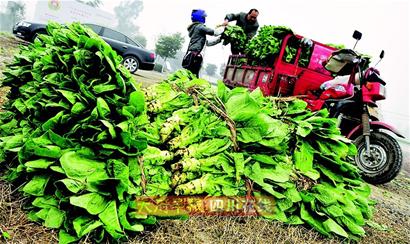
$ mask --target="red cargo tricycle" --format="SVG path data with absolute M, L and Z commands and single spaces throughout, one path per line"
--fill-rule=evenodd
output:
M 404 138 L 401 134 L 390 125 L 378 120 L 377 116 L 371 113 L 377 106 L 376 101 L 385 99 L 385 83 L 380 77 L 379 71 L 374 68 L 369 68 L 369 57 L 360 54 L 350 49 L 344 49 L 338 50 L 330 46 L 312 40 L 306 39 L 298 35 L 289 34 L 282 39 L 280 53 L 273 58 L 270 66 L 247 65 L 252 61 L 247 60 L 246 55 L 230 55 L 224 75 L 224 83 L 229 87 L 244 86 L 252 90 L 259 87 L 265 96 L 302 96 L 311 110 L 328 109 L 331 116 L 337 118 L 339 126 L 343 135 L 352 140 L 358 149 L 358 153 L 355 157 L 355 163 L 361 171 L 364 179 L 369 183 L 378 184 L 389 182 L 399 173 L 402 163 L 402 152 L 399 144 L 391 134 Z M 361 33 L 356 30 L 353 36 L 357 41 L 361 39 Z M 295 55 L 288 55 L 289 50 L 296 50 Z M 381 60 L 385 54 L 383 50 L 380 55 Z

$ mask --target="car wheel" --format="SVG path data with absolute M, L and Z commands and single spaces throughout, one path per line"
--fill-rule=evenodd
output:
M 128 56 L 124 58 L 123 63 L 124 67 L 126 68 L 132 73 L 136 72 L 139 67 L 139 60 L 136 58 L 132 56 Z

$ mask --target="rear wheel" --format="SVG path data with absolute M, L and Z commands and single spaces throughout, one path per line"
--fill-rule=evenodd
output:
M 370 158 L 366 153 L 365 136 L 360 136 L 355 139 L 354 143 L 357 147 L 358 153 L 355 158 L 355 163 L 361 171 L 364 179 L 366 181 L 373 184 L 381 184 L 389 182 L 397 176 L 401 168 L 402 162 L 402 153 L 399 143 L 391 136 L 382 132 L 372 132 L 370 138 Z
M 139 67 L 139 61 L 136 57 L 130 56 L 128 56 L 124 58 L 123 63 L 124 67 L 126 68 L 132 73 L 136 72 Z

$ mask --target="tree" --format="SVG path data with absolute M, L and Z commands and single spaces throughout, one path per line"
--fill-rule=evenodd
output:
M 75 0 L 78 2 L 83 3 L 92 7 L 98 8 L 99 7 L 103 5 L 103 4 L 102 0 Z
M 161 56 L 164 60 L 164 65 L 166 62 L 167 58 L 174 58 L 179 50 L 181 49 L 184 42 L 184 37 L 180 34 L 182 33 L 175 33 L 171 35 L 160 35 L 160 36 L 155 46 L 155 51 L 157 55 Z
M 114 10 L 118 23 L 117 28 L 116 28 L 118 31 L 123 33 L 130 37 L 134 36 L 139 31 L 139 27 L 134 23 L 135 20 L 143 9 L 143 4 L 142 0 L 128 0 L 126 1 L 122 1 L 119 5 L 114 8 Z
M 218 67 L 214 64 L 207 64 L 206 68 L 205 69 L 206 74 L 209 76 L 214 76 L 216 72 L 217 68 Z
M 0 29 L 3 30 L 10 31 L 16 23 L 24 19 L 25 13 L 25 5 L 23 2 L 19 1 L 8 1 L 6 6 L 6 10 L 4 13 L 0 13 Z

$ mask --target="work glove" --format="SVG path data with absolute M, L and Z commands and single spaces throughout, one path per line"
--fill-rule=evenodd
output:
M 214 36 L 219 36 L 224 32 L 225 28 L 224 26 L 221 26 L 217 28 L 214 30 Z

